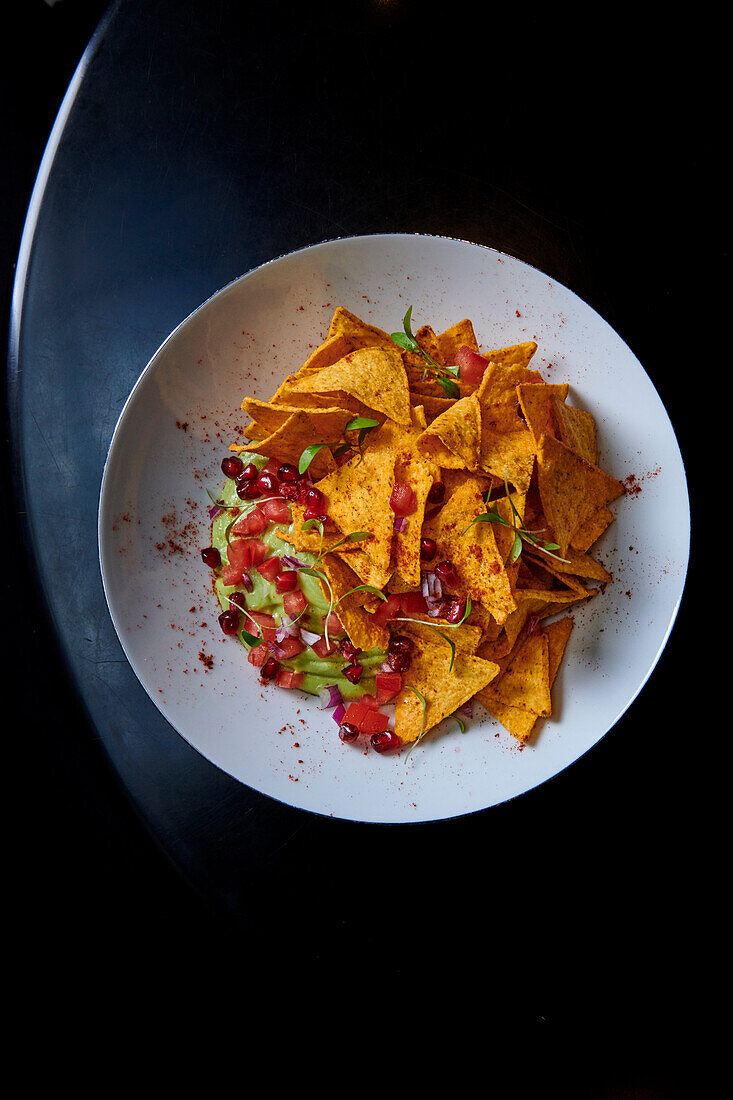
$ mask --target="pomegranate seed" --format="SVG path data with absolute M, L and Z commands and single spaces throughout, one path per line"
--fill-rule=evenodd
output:
M 226 477 L 234 479 L 241 475 L 244 469 L 244 464 L 241 459 L 235 456 L 226 456 L 221 463 L 221 468 Z
M 279 669 L 279 662 L 272 657 L 269 657 L 262 666 L 260 672 L 261 679 L 265 681 L 271 680 L 276 676 Z
M 427 499 L 427 504 L 438 504 L 442 503 L 445 497 L 445 485 L 441 482 L 434 482 L 428 494 Z
M 277 477 L 279 481 L 287 483 L 294 483 L 298 481 L 299 476 L 298 471 L 295 465 L 288 463 L 284 463 L 277 469 Z
M 262 495 L 254 480 L 248 479 L 242 475 L 236 479 L 235 485 L 237 494 L 241 500 L 256 499 Z
M 450 588 L 456 587 L 458 583 L 458 576 L 455 567 L 451 561 L 447 560 L 438 564 L 435 568 L 435 572 L 442 584 Z
M 304 515 L 304 519 L 315 519 L 322 523 L 325 523 L 327 519 L 326 513 L 320 511 L 310 506 L 305 509 Z
M 246 598 L 244 594 L 239 592 L 234 592 L 229 598 L 230 603 L 241 610 L 246 612 L 247 610 Z
M 294 484 L 286 482 L 281 482 L 279 488 L 279 493 L 284 499 L 290 502 L 295 502 L 297 499 L 297 486 Z
M 352 683 L 358 683 L 363 673 L 363 667 L 360 665 L 352 664 L 345 667 L 343 671 L 344 676 Z
M 306 497 L 313 487 L 309 479 L 303 475 L 297 483 L 297 502 L 302 505 L 306 505 Z
M 218 549 L 212 546 L 201 550 L 201 556 L 204 564 L 212 568 L 218 568 L 221 564 L 221 556 Z
M 388 646 L 388 652 L 393 653 L 403 653 L 408 655 L 412 653 L 414 646 L 412 640 L 403 635 L 395 634 L 390 639 Z
M 320 490 L 311 486 L 306 493 L 305 498 L 305 503 L 307 507 L 315 509 L 319 512 L 323 512 L 325 507 L 325 501 L 323 495 Z
M 278 491 L 278 483 L 276 478 L 272 473 L 264 472 L 260 474 L 255 483 L 256 488 L 264 495 L 270 495 Z
M 353 743 L 358 739 L 359 731 L 357 727 L 350 723 L 343 722 L 339 727 L 338 733 L 341 740 L 347 743 Z
M 254 592 L 254 583 L 252 579 L 248 573 L 244 572 L 242 578 L 241 583 L 247 592 Z
M 448 622 L 455 624 L 460 622 L 465 614 L 466 606 L 466 600 L 459 598 L 453 598 L 448 601 L 443 613 Z
M 235 635 L 239 629 L 241 617 L 238 608 L 231 608 L 221 613 L 218 618 L 219 623 L 224 634 L 229 635 Z
M 259 470 L 254 463 L 249 463 L 243 470 L 241 476 L 248 480 L 255 480 L 259 475 Z
M 359 654 L 360 650 L 354 646 L 348 638 L 344 638 L 338 643 L 340 651 L 347 659 L 352 660 Z
M 421 560 L 429 562 L 432 561 L 436 554 L 437 550 L 437 544 L 435 540 L 424 536 L 420 541 L 420 556 Z
M 388 652 L 387 661 L 391 669 L 395 672 L 403 673 L 409 668 L 411 661 L 410 653 L 398 652 Z
M 298 575 L 296 571 L 292 570 L 286 570 L 277 574 L 275 578 L 275 584 L 276 590 L 279 594 L 286 592 L 294 591 L 298 584 Z
M 376 752 L 381 753 L 398 748 L 400 745 L 400 740 L 394 732 L 386 730 L 379 733 L 375 733 L 371 736 L 370 741 L 371 746 Z

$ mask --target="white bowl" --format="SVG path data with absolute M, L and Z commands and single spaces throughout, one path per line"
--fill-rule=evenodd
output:
M 656 664 L 676 616 L 684 586 L 689 550 L 689 507 L 684 467 L 667 413 L 641 364 L 610 326 L 571 291 L 525 263 L 491 249 L 452 239 L 402 233 L 331 240 L 267 262 L 221 290 L 178 326 L 147 365 L 124 406 L 111 443 L 101 487 L 99 526 L 100 567 L 112 620 L 129 663 L 152 700 L 178 733 L 207 759 L 243 783 L 285 803 L 326 815 L 371 822 L 419 822 L 467 814 L 517 796 L 560 772 L 602 738 L 634 700 Z M 466 734 L 447 721 L 410 754 L 381 755 L 341 743 L 332 716 L 304 694 L 261 685 L 240 644 L 220 633 L 209 571 L 200 560 L 200 548 L 209 544 L 208 489 L 216 494 L 222 482 L 220 463 L 244 418 L 239 405 L 245 393 L 267 398 L 325 336 L 335 307 L 341 305 L 387 331 L 397 330 L 410 303 L 415 326 L 429 322 L 437 332 L 464 317 L 472 318 L 483 351 L 533 338 L 539 346 L 533 363 L 549 382 L 570 382 L 570 401 L 593 412 L 598 424 L 602 467 L 635 488 L 612 505 L 616 519 L 594 550 L 615 578 L 605 591 L 574 610 L 575 625 L 553 694 L 554 715 L 543 723 L 533 744 L 523 748 L 477 704 Z

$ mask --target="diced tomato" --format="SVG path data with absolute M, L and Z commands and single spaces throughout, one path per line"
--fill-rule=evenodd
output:
M 479 386 L 489 361 L 477 352 L 466 345 L 462 345 L 456 355 L 456 363 L 459 367 L 461 380 L 472 386 Z
M 332 611 L 328 618 L 328 624 L 327 622 L 329 637 L 344 633 L 344 627 L 337 615 Z
M 226 586 L 238 585 L 243 579 L 243 570 L 235 566 L 223 566 L 220 575 L 221 582 Z
M 257 566 L 265 560 L 267 553 L 267 545 L 260 539 L 238 539 L 230 542 L 227 553 L 230 566 L 238 568 L 242 571 L 252 566 Z
M 297 590 L 290 592 L 286 592 L 283 596 L 283 606 L 285 613 L 292 618 L 296 618 L 306 610 L 307 604 L 306 598 L 304 594 L 301 590 Z
M 253 646 L 248 653 L 248 659 L 249 663 L 258 668 L 262 666 L 268 658 L 269 654 L 268 645 L 263 642 L 257 646 Z
M 401 594 L 390 594 L 386 601 L 381 601 L 377 609 L 374 613 L 373 618 L 375 624 L 383 626 L 399 614 L 401 603 Z
M 395 481 L 390 500 L 390 506 L 395 515 L 400 516 L 407 516 L 415 511 L 417 504 L 416 494 L 410 485 L 406 482 Z
M 248 514 L 240 516 L 235 522 L 232 528 L 232 534 L 241 537 L 249 537 L 258 535 L 263 532 L 268 525 L 269 521 L 261 506 L 257 506 Z
M 400 601 L 401 609 L 406 615 L 417 614 L 426 614 L 428 610 L 425 598 L 420 591 L 413 591 L 401 594 Z
M 267 580 L 271 583 L 274 583 L 276 575 L 281 572 L 280 557 L 274 556 L 266 560 L 257 567 L 257 571 Z
M 283 524 L 289 524 L 290 520 L 290 510 L 287 501 L 283 499 L 268 499 L 260 506 L 261 510 L 268 521 Z
M 360 727 L 363 733 L 369 734 L 380 733 L 387 729 L 389 720 L 388 715 L 382 713 L 378 710 L 369 708 Z
M 361 697 L 359 701 L 372 708 L 377 708 L 379 704 L 378 704 L 376 696 L 368 693 L 364 693 Z
M 325 636 L 320 638 L 317 642 L 313 643 L 311 647 L 318 657 L 323 658 L 330 656 L 338 649 L 337 643 L 330 636 L 327 643 Z
M 250 610 L 246 613 L 244 627 L 249 632 L 256 636 L 261 636 L 267 642 L 276 642 L 276 633 L 277 625 L 273 616 L 265 613 Z
M 287 636 L 278 644 L 280 648 L 279 659 L 288 659 L 296 656 L 305 650 L 305 645 L 298 637 Z
M 370 713 L 375 709 L 360 699 L 361 700 L 352 701 L 347 708 L 342 720 L 343 722 L 351 724 L 361 730 L 364 722 L 368 713 Z
M 385 704 L 395 696 L 402 689 L 402 676 L 398 673 L 377 672 L 376 677 L 376 697 L 379 705 Z
M 277 673 L 275 682 L 278 687 L 289 688 L 299 688 L 303 681 L 305 673 L 280 668 Z

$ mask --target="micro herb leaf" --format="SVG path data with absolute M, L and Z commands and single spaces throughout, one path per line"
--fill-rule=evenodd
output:
M 467 729 L 466 725 L 460 717 L 456 714 L 452 715 L 453 720 L 455 720 L 459 727 L 461 733 L 465 734 Z
M 446 635 L 436 628 L 434 628 L 439 635 L 447 642 L 451 649 L 451 659 L 449 667 L 449 671 L 450 673 L 453 669 L 456 653 L 456 647 L 454 642 Z
M 512 564 L 517 561 L 523 549 L 523 542 L 522 537 L 519 532 L 515 532 L 515 537 L 509 555 L 509 560 Z
M 427 367 L 433 374 L 434 378 L 448 396 L 454 399 L 460 397 L 460 390 L 447 374 L 460 378 L 460 368 L 456 365 L 444 367 L 433 359 L 430 355 L 419 343 L 413 334 L 411 325 L 412 311 L 412 305 L 409 305 L 403 319 L 403 333 L 391 333 L 391 340 L 400 347 L 417 354 L 422 358 Z
M 339 457 L 346 453 L 352 449 L 350 443 L 343 443 L 333 449 L 333 453 L 334 457 Z
M 360 417 L 355 417 L 347 423 L 344 430 L 346 431 L 355 430 L 370 430 L 373 428 L 378 426 L 379 421 L 370 418 Z
M 226 509 L 229 507 L 224 500 L 220 498 L 218 500 L 207 487 L 206 492 L 213 504 L 222 509 Z
M 262 643 L 262 639 L 254 636 L 245 630 L 243 628 L 240 632 L 242 638 L 246 644 L 252 648 L 259 647 Z
M 230 539 L 230 533 L 239 516 L 235 516 L 228 524 L 225 530 L 225 539 L 228 546 L 231 544 Z
M 460 391 L 457 385 L 451 380 L 441 375 L 436 375 L 436 380 L 448 397 L 457 398 L 460 396 Z
M 418 699 L 422 703 L 423 713 L 421 731 L 417 739 L 411 745 L 405 758 L 406 763 L 413 750 L 421 741 L 425 734 L 426 713 L 427 707 L 427 702 L 423 694 L 417 689 L 408 685 L 407 690 L 411 691 Z
M 339 547 L 348 542 L 356 542 L 371 537 L 372 533 L 364 531 L 360 531 L 356 532 L 352 532 L 338 541 L 329 548 L 329 553 L 333 552 Z
M 324 443 L 316 443 L 305 448 L 300 457 L 298 465 L 299 474 L 304 474 L 315 457 L 318 452 L 327 444 Z

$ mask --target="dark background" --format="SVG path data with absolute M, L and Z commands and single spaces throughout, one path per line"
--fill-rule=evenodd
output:
M 690 716 L 679 698 L 700 655 L 695 535 L 686 597 L 669 644 L 645 691 L 598 748 L 541 790 L 470 819 L 407 830 L 328 823 L 257 800 L 253 828 L 243 828 L 237 795 L 198 814 L 181 832 L 231 836 L 208 880 L 205 860 L 184 857 L 186 837 L 156 834 L 115 773 L 52 624 L 24 517 L 23 473 L 10 408 L 4 426 L 3 514 L 6 698 L 9 704 L 8 829 L 15 955 L 23 961 L 18 1001 L 24 1014 L 41 998 L 61 1037 L 69 990 L 81 998 L 87 1035 L 132 1002 L 139 1026 L 184 1014 L 190 1027 L 246 1030 L 271 1020 L 295 1042 L 315 1019 L 326 1043 L 356 1043 L 376 1058 L 391 1049 L 402 1064 L 431 1060 L 438 1037 L 462 1067 L 476 1058 L 490 1077 L 503 1057 L 494 1036 L 505 1029 L 524 1051 L 515 1073 L 539 1070 L 569 1095 L 693 1096 L 711 1056 L 700 1036 L 707 995 L 709 921 L 717 903 L 717 877 L 710 875 L 707 815 L 697 796 L 704 765 L 690 745 Z M 204 178 L 211 164 L 216 201 L 232 200 L 245 253 L 256 261 L 330 236 L 386 230 L 443 233 L 497 246 L 535 265 L 576 291 L 609 321 L 645 365 L 675 425 L 691 485 L 693 532 L 701 483 L 700 416 L 709 416 L 711 397 L 692 386 L 690 369 L 720 354 L 717 313 L 727 253 L 717 130 L 722 116 L 714 27 L 640 26 L 631 16 L 579 21 L 561 13 L 475 12 L 431 4 L 188 3 L 121 4 L 115 18 L 137 29 L 145 56 L 134 72 L 168 101 L 138 121 L 143 134 L 168 112 L 181 163 Z M 2 82 L 6 129 L 2 232 L 5 325 L 23 220 L 40 159 L 68 82 L 107 5 L 86 0 L 17 3 Z M 208 263 L 200 299 L 239 272 L 208 251 L 203 228 L 185 208 L 181 226 L 194 243 L 170 243 L 171 255 Z M 136 126 L 110 86 L 108 126 Z M 538 853 L 548 829 L 554 834 L 552 863 Z

